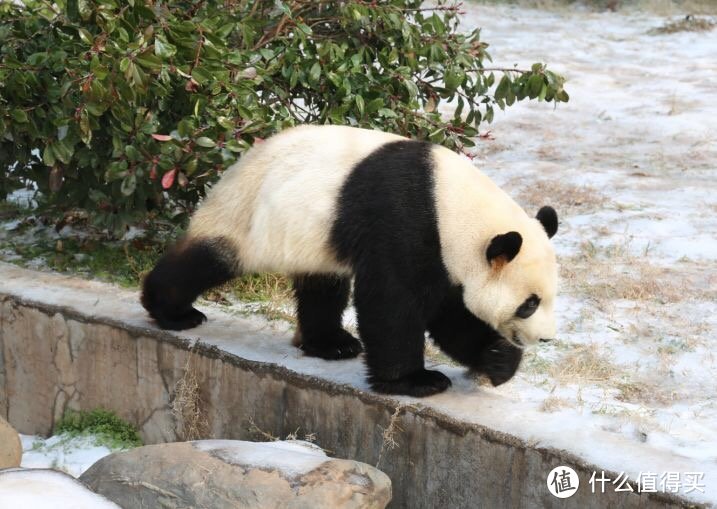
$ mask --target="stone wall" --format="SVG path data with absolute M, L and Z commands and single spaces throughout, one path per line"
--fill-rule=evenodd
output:
M 200 431 L 212 438 L 257 439 L 258 430 L 282 438 L 299 430 L 299 439 L 310 432 L 330 454 L 379 466 L 392 480 L 394 497 L 390 507 L 425 508 L 454 508 L 617 507 L 630 508 L 691 506 L 685 501 L 662 494 L 589 493 L 588 478 L 598 467 L 560 450 L 532 447 L 517 438 L 479 425 L 450 418 L 428 405 L 385 397 L 348 385 L 294 371 L 278 364 L 246 359 L 200 342 L 191 342 L 115 314 L 67 306 L 30 299 L 0 286 L 0 413 L 23 434 L 48 434 L 66 409 L 108 408 L 139 426 L 145 442 L 151 444 L 187 438 L 188 423 L 171 410 L 179 382 L 192 380 L 190 393 L 201 412 Z M 569 465 L 580 474 L 581 486 L 576 496 L 563 500 L 552 497 L 546 488 L 546 474 L 557 465 Z M 113 289 L 107 287 L 108 309 L 112 309 Z M 392 448 L 386 439 L 386 429 L 396 445 Z M 87 302 L 94 302 L 95 294 L 87 292 Z

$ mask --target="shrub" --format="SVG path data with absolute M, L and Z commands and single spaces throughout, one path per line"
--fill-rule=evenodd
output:
M 67 411 L 62 418 L 56 425 L 53 434 L 67 434 L 71 436 L 93 436 L 99 445 L 105 445 L 112 449 L 137 447 L 142 445 L 142 441 L 136 428 L 121 419 L 114 413 L 103 409 L 97 409 L 90 411 Z
M 494 107 L 504 108 L 525 97 L 553 102 L 568 101 L 562 78 L 537 63 L 527 70 L 496 70 L 483 65 L 490 59 L 479 31 L 458 32 L 459 4 L 443 0 L 425 7 L 420 0 L 355 1 L 271 0 L 244 1 L 62 0 L 25 0 L 21 6 L 13 2 L 0 3 L 0 169 L 0 196 L 29 183 L 45 211 L 61 213 L 73 208 L 88 209 L 95 224 L 119 233 L 131 222 L 162 217 L 183 219 L 214 179 L 257 139 L 296 123 L 334 123 L 370 127 L 436 142 L 457 149 L 471 145 L 479 123 L 492 120 Z M 451 100 L 452 117 L 444 120 L 437 106 Z

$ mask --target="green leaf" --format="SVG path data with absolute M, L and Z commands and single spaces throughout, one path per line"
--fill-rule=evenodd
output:
M 135 61 L 143 67 L 147 69 L 153 70 L 157 70 L 162 67 L 162 62 L 159 57 L 149 50 L 147 50 L 136 57 Z
M 43 154 L 43 163 L 47 166 L 54 166 L 56 161 L 51 145 L 47 145 L 44 149 Z
M 409 94 L 409 98 L 412 100 L 416 99 L 419 93 L 418 86 L 417 88 L 416 84 L 411 80 L 408 79 L 403 81 L 403 83 L 407 90 Z
M 212 148 L 216 146 L 216 143 L 211 139 L 207 137 L 200 137 L 195 140 L 196 144 L 202 147 L 207 148 Z
M 12 112 L 12 116 L 15 121 L 19 123 L 27 123 L 29 120 L 27 114 L 24 110 L 18 109 L 14 109 Z
M 155 37 L 154 48 L 155 55 L 161 58 L 165 59 L 173 57 L 177 53 L 177 48 L 171 44 L 159 37 Z
M 512 83 L 510 79 L 507 75 L 503 75 L 503 76 L 498 85 L 494 93 L 495 100 L 500 100 L 505 98 L 510 88 Z
M 135 174 L 128 175 L 122 180 L 120 189 L 122 194 L 125 196 L 129 196 L 135 193 L 137 183 L 137 179 Z
M 539 101 L 543 101 L 545 99 L 548 89 L 548 87 L 544 82 L 541 87 L 541 90 L 538 96 Z
M 393 110 L 386 108 L 381 108 L 378 110 L 378 114 L 383 117 L 388 118 L 397 118 L 398 116 Z
M 94 42 L 93 36 L 91 35 L 89 31 L 84 28 L 79 28 L 78 31 L 81 40 L 88 45 L 92 45 Z
M 233 152 L 242 152 L 248 149 L 249 147 L 248 143 L 247 143 L 242 140 L 237 140 L 233 139 L 228 141 L 225 145 L 227 149 Z
M 462 83 L 465 76 L 463 72 L 459 70 L 455 69 L 451 69 L 446 73 L 445 78 L 445 86 L 450 92 L 454 92 Z
M 365 109 L 365 105 L 363 97 L 357 94 L 354 98 L 355 103 L 360 115 L 363 116 Z
M 319 63 L 315 62 L 312 66 L 309 73 L 309 81 L 313 83 L 319 82 L 318 81 L 321 75 L 321 67 Z
M 382 98 L 377 98 L 368 102 L 367 106 L 366 107 L 366 112 L 370 114 L 373 113 L 377 112 L 380 108 L 382 108 L 385 102 Z
M 130 161 L 139 161 L 141 158 L 141 153 L 132 145 L 127 145 L 124 150 L 125 154 Z
M 532 75 L 528 80 L 527 84 L 528 92 L 528 96 L 532 99 L 537 97 L 540 95 L 544 82 L 542 75 Z

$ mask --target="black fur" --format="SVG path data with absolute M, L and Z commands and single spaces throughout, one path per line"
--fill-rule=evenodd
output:
M 507 233 L 498 235 L 493 238 L 486 252 L 487 260 L 490 262 L 498 258 L 502 258 L 506 262 L 512 261 L 518 253 L 522 245 L 522 237 L 518 232 L 512 231 Z
M 143 306 L 162 329 L 181 330 L 195 327 L 207 319 L 204 314 L 192 307 L 194 300 L 204 291 L 227 281 L 235 276 L 234 264 L 226 255 L 232 252 L 223 239 L 212 239 L 179 243 L 168 250 L 144 280 L 141 301 Z
M 342 359 L 356 357 L 363 349 L 360 342 L 342 328 L 341 320 L 343 312 L 348 303 L 350 288 L 350 279 L 333 275 L 302 275 L 294 279 L 294 287 L 297 303 L 297 314 L 301 339 L 300 347 L 306 355 L 329 359 Z
M 435 206 L 430 144 L 414 141 L 399 141 L 383 146 L 357 165 L 343 186 L 339 199 L 337 216 L 332 231 L 332 241 L 339 258 L 351 264 L 355 273 L 354 299 L 360 335 L 364 344 L 369 383 L 379 392 L 424 396 L 440 392 L 450 386 L 450 380 L 442 374 L 425 370 L 423 354 L 427 320 L 436 312 L 450 285 L 441 257 Z
M 542 225 L 546 232 L 549 238 L 552 238 L 558 230 L 558 217 L 556 211 L 552 207 L 548 206 L 543 206 L 537 213 L 536 217 Z
M 461 287 L 452 287 L 439 310 L 428 325 L 428 330 L 436 345 L 453 359 L 470 368 L 473 372 L 487 375 L 494 386 L 507 382 L 515 375 L 522 358 L 522 350 L 508 342 L 490 326 L 472 314 L 463 303 Z

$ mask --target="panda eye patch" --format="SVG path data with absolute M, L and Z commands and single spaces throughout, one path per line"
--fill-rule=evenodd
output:
M 537 295 L 533 294 L 528 298 L 520 305 L 516 311 L 516 316 L 522 319 L 526 319 L 533 315 L 537 309 L 540 303 L 540 299 Z

